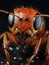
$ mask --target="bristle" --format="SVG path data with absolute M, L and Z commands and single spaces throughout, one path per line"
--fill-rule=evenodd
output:
M 26 8 L 23 6 L 21 6 L 21 8 Z

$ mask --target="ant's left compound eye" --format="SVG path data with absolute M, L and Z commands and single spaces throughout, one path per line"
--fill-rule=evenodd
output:
M 14 20 L 14 16 L 11 14 L 13 13 L 9 14 L 8 19 L 8 20 L 11 26 L 13 24 Z
M 34 25 L 33 25 L 35 30 L 38 30 L 40 27 L 42 23 L 42 19 L 39 15 L 38 17 L 35 17 L 34 21 Z

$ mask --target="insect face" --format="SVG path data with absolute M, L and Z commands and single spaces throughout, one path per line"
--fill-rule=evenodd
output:
M 43 19 L 41 16 L 36 17 L 36 15 L 37 13 L 40 14 L 35 10 L 34 9 L 30 9 L 30 8 L 16 8 L 16 9 L 14 9 L 14 15 L 16 15 L 16 16 L 12 16 L 11 14 L 9 15 L 9 20 L 11 25 L 12 24 L 14 20 L 14 24 L 13 24 L 13 27 L 10 30 L 13 30 L 15 34 L 15 31 L 18 31 L 19 30 L 20 33 L 24 32 L 23 33 L 28 33 L 29 35 L 31 35 L 31 36 L 35 34 L 39 35 L 39 34 L 42 34 L 44 32 L 44 29 L 45 29 L 45 23 Z M 17 16 L 17 17 L 16 17 Z M 17 32 L 16 33 L 17 33 Z

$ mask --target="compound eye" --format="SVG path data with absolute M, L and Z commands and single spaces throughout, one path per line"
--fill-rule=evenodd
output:
M 14 21 L 14 17 L 11 12 L 8 17 L 8 22 L 9 20 L 10 25 L 12 25 Z
M 42 19 L 39 15 L 38 17 L 35 17 L 34 21 L 34 25 L 33 25 L 35 30 L 38 30 L 40 27 L 42 23 Z

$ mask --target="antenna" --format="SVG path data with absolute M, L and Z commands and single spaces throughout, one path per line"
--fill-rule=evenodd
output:
M 10 14 L 19 18 L 20 18 L 20 17 L 14 14 L 4 10 L 0 9 L 0 12 L 2 12 L 6 14 Z
M 0 9 L 0 12 L 7 13 L 5 14 L 10 14 L 19 18 L 20 18 L 20 17 L 14 14 L 4 10 Z M 38 16 L 36 17 L 40 16 L 45 17 L 49 17 L 49 15 L 47 14 L 40 14 L 35 16 Z
M 45 14 L 40 14 L 35 16 L 39 17 L 37 16 L 45 17 L 49 17 L 49 15 Z

